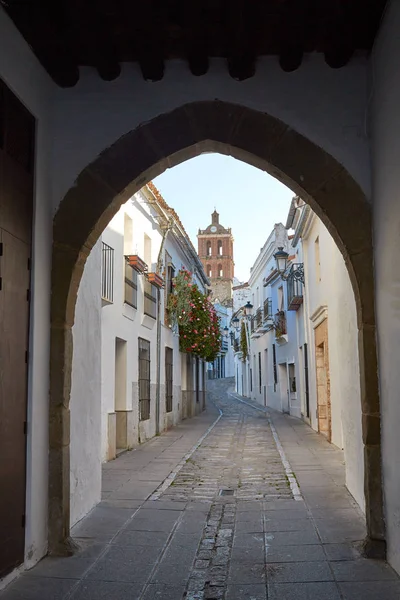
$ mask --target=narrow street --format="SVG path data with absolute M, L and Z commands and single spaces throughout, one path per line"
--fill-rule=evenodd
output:
M 272 428 L 264 410 L 239 401 L 230 391 L 231 382 L 221 381 L 209 383 L 208 408 L 206 412 L 104 465 L 103 501 L 72 530 L 80 549 L 72 558 L 47 558 L 21 577 L 0 595 L 1 600 L 100 600 L 182 600 L 245 600 L 396 600 L 400 597 L 400 582 L 393 570 L 383 562 L 363 559 L 357 548 L 365 533 L 362 515 L 344 486 L 343 454 L 299 420 L 272 413 Z

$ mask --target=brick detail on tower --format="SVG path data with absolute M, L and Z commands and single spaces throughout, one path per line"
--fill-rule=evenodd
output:
M 232 290 L 234 274 L 233 244 L 234 240 L 230 228 L 226 229 L 219 222 L 219 215 L 215 210 L 211 217 L 211 224 L 204 230 L 199 230 L 197 237 L 198 239 L 198 254 L 202 262 L 205 271 L 211 282 L 212 295 L 214 300 L 218 300 L 223 304 L 232 305 Z

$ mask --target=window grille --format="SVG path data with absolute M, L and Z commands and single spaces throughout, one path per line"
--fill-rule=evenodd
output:
M 145 314 L 155 319 L 157 318 L 157 295 L 158 291 L 156 286 L 145 279 L 144 284 L 144 314 Z
M 137 301 L 138 279 L 138 275 L 136 270 L 127 263 L 125 263 L 125 289 L 124 302 L 137 309 Z
M 171 412 L 173 409 L 173 349 L 166 346 L 165 351 L 165 369 L 166 397 L 166 412 Z
M 109 302 L 113 302 L 114 282 L 114 249 L 102 241 L 102 273 L 101 294 L 103 299 Z
M 150 341 L 140 338 L 138 339 L 139 361 L 139 374 L 138 378 L 139 390 L 139 416 L 140 420 L 148 420 L 150 417 Z

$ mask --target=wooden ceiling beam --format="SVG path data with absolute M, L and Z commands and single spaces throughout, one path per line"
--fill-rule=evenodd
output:
M 228 13 L 227 22 L 227 54 L 228 70 L 231 77 L 239 81 L 254 77 L 256 69 L 256 59 L 254 45 L 256 41 L 253 37 L 256 35 L 257 9 L 258 4 L 257 0 L 232 0 L 226 5 Z
M 353 12 L 352 3 L 344 0 L 335 0 L 332 4 L 330 17 L 328 21 L 324 37 L 324 55 L 326 63 L 332 68 L 340 68 L 346 65 L 350 60 L 354 53 L 355 39 L 354 41 L 355 30 L 360 15 Z
M 279 61 L 281 68 L 286 72 L 291 72 L 297 70 L 301 65 L 303 58 L 305 45 L 305 41 L 308 36 L 307 25 L 314 12 L 314 4 L 313 0 L 304 0 L 300 3 L 299 0 L 286 0 L 281 17 L 280 44 Z
M 65 16 L 69 25 L 71 33 L 78 43 L 86 48 L 91 59 L 91 63 L 97 70 L 99 75 L 103 80 L 110 81 L 115 79 L 121 74 L 121 67 L 118 59 L 118 55 L 104 11 L 106 8 L 100 0 L 63 0 Z
M 132 17 L 138 26 L 134 33 L 132 44 L 135 48 L 135 54 L 139 63 L 143 78 L 147 81 L 155 82 L 159 81 L 163 78 L 165 69 L 164 60 L 164 29 L 165 25 L 164 4 L 164 0 L 143 0 L 135 6 L 134 14 Z
M 73 87 L 79 81 L 79 72 L 78 61 L 72 46 L 67 38 L 62 17 L 53 4 L 39 0 L 34 3 L 21 2 L 17 0 L 7 4 L 7 12 L 18 28 L 23 37 L 31 47 L 38 59 L 55 83 L 61 87 Z
M 204 21 L 203 14 L 203 4 L 202 0 L 191 0 L 188 2 L 184 2 L 184 16 L 183 23 L 185 39 L 184 44 L 188 62 L 191 73 L 196 76 L 201 76 L 207 73 L 209 66 L 209 59 L 207 51 L 207 43 L 206 34 L 207 25 Z

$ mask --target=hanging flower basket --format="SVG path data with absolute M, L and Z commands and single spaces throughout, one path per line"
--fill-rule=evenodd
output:
M 221 340 L 220 321 L 212 304 L 207 296 L 200 291 L 197 285 L 192 282 L 192 273 L 182 268 L 173 280 L 173 291 L 168 300 L 168 313 L 171 323 L 178 326 L 180 339 L 180 351 L 193 354 L 210 362 L 217 357 L 221 349 Z
M 134 268 L 137 272 L 142 273 L 146 272 L 148 268 L 146 263 L 137 255 L 128 255 L 124 258 L 126 258 L 130 266 Z

